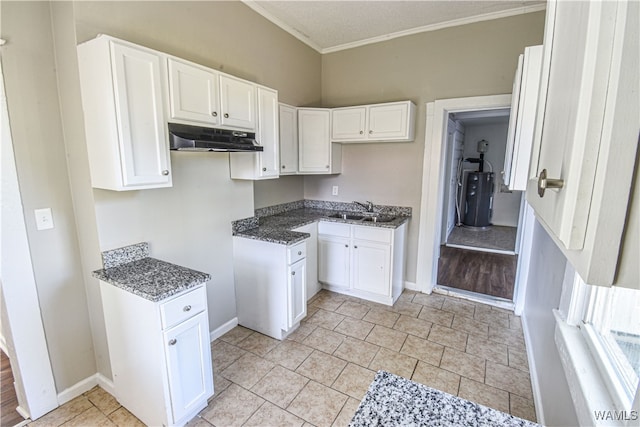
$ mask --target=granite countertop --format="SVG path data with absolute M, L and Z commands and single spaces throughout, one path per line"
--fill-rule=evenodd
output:
M 539 425 L 511 415 L 452 395 L 409 380 L 385 371 L 378 371 L 365 396 L 350 423 L 348 427 L 391 426 L 475 426 L 500 427 L 505 426 L 534 427 Z
M 395 229 L 409 220 L 411 216 L 403 212 L 399 214 L 392 210 L 383 211 L 378 214 L 382 216 L 390 215 L 396 217 L 390 222 L 375 222 L 359 220 L 353 220 L 330 217 L 335 214 L 344 213 L 359 214 L 373 217 L 374 213 L 341 209 L 337 205 L 338 209 L 324 209 L 316 207 L 303 207 L 269 215 L 237 221 L 236 223 L 245 223 L 238 227 L 234 226 L 234 236 L 260 240 L 279 244 L 292 245 L 310 237 L 308 233 L 297 232 L 291 230 L 321 220 L 326 221 Z
M 102 253 L 104 268 L 93 272 L 93 276 L 101 280 L 146 299 L 155 302 L 161 301 L 171 296 L 201 284 L 211 279 L 210 274 L 201 272 L 150 257 L 147 243 L 141 243 Z

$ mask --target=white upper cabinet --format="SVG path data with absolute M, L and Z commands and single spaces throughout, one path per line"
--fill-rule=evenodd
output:
M 212 70 L 192 64 L 181 61 L 175 58 L 168 58 L 169 80 L 170 118 L 176 121 L 183 121 L 215 126 L 220 124 L 219 89 L 219 75 Z
M 278 178 L 279 174 L 279 125 L 278 112 L 279 108 L 277 91 L 264 87 L 257 87 L 258 109 L 258 120 L 256 138 L 257 142 L 263 147 L 263 151 L 254 153 L 230 153 L 230 168 L 231 178 L 236 179 L 247 179 L 254 180 Z
M 298 137 L 297 108 L 281 103 L 279 106 L 279 121 L 280 175 L 286 175 L 297 174 L 298 170 Z
M 541 88 L 531 168 L 536 177 L 528 182 L 527 199 L 534 209 L 538 218 L 585 281 L 594 285 L 611 285 L 614 280 L 625 222 L 636 156 L 640 118 L 638 94 L 639 18 L 638 2 L 577 2 L 551 1 L 547 7 Z
M 354 142 L 392 142 L 413 141 L 415 132 L 415 105 L 410 100 L 409 101 L 395 102 L 354 107 L 336 108 L 332 110 L 332 128 L 331 137 L 332 141 L 345 143 Z
M 331 143 L 330 136 L 331 116 L 330 109 L 322 108 L 298 108 L 299 157 L 299 173 L 304 174 L 308 173 L 313 174 L 326 174 L 339 173 L 341 170 L 341 147 Z
M 172 185 L 168 140 L 168 133 L 165 116 L 166 70 L 166 59 L 163 54 L 106 36 L 100 36 L 78 46 L 78 56 L 84 119 L 92 183 L 92 187 L 118 191 L 168 187 Z
M 512 101 L 503 173 L 503 180 L 510 191 L 525 191 L 527 186 L 533 141 L 536 110 L 538 98 L 543 46 L 526 47 L 524 54 L 520 55 L 512 92 Z
M 221 124 L 226 127 L 244 129 L 251 131 L 256 130 L 256 86 L 249 82 L 226 75 L 220 75 L 220 82 L 221 104 Z

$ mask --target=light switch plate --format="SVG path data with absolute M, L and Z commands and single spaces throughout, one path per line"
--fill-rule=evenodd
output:
M 332 187 L 332 195 L 337 196 L 339 192 L 339 187 L 336 185 Z
M 42 230 L 53 229 L 54 225 L 52 216 L 52 212 L 50 208 L 44 208 L 40 209 L 35 209 L 34 211 L 36 222 L 36 226 L 37 230 Z

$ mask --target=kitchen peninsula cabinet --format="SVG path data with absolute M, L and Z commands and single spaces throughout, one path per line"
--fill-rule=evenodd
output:
M 351 107 L 336 108 L 332 109 L 332 118 L 331 137 L 332 141 L 345 143 L 366 142 L 405 142 L 414 140 L 415 124 L 415 105 L 410 101 L 395 102 Z
M 167 187 L 172 185 L 168 137 L 165 115 L 166 67 L 166 57 L 161 53 L 103 35 L 79 45 L 77 49 L 85 129 L 92 185 L 95 188 L 120 191 Z
M 298 108 L 299 157 L 298 170 L 300 174 L 335 174 L 341 172 L 342 152 L 342 148 L 337 144 L 332 144 L 330 137 L 331 116 L 330 109 L 324 108 Z

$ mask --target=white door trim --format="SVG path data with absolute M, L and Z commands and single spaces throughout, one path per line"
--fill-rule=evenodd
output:
M 422 185 L 422 192 L 419 224 L 418 251 L 416 282 L 418 290 L 427 293 L 431 293 L 436 284 L 439 247 L 443 209 L 445 159 L 446 151 L 443 146 L 444 136 L 446 135 L 447 121 L 449 113 L 472 111 L 478 111 L 511 108 L 511 94 L 498 95 L 448 99 L 427 103 L 427 109 Z

